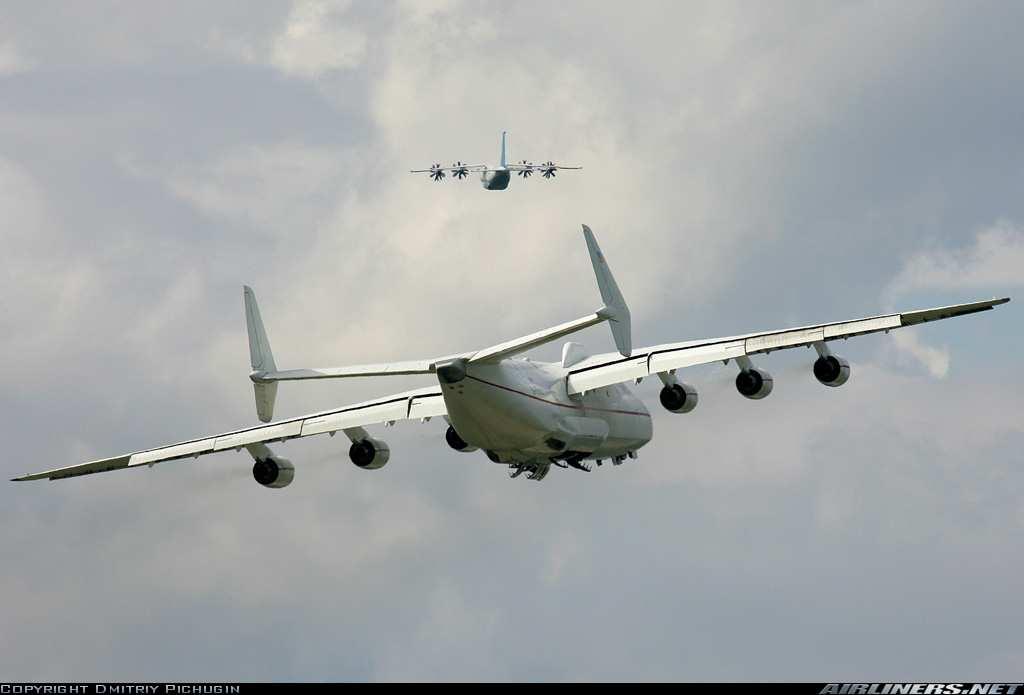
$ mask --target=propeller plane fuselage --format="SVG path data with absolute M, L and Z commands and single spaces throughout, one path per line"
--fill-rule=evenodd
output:
M 489 190 L 503 190 L 508 188 L 511 177 L 509 170 L 503 167 L 483 171 L 481 175 L 481 182 L 484 189 Z

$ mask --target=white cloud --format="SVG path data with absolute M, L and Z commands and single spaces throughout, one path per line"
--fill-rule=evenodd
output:
M 888 293 L 893 296 L 921 290 L 990 289 L 999 291 L 1024 285 L 1024 229 L 1009 220 L 1001 220 L 993 225 L 977 232 L 972 244 L 957 248 L 934 248 L 915 254 L 905 262 L 902 269 L 889 286 Z
M 352 158 L 337 149 L 312 146 L 296 142 L 247 145 L 226 151 L 205 162 L 165 166 L 132 158 L 122 158 L 121 165 L 133 175 L 160 180 L 175 195 L 206 214 L 231 219 L 274 236 L 288 236 L 301 229 L 309 233 L 318 218 L 334 207 L 334 202 L 329 193 L 339 187 L 339 177 Z
M 8 41 L 0 43 L 0 76 L 5 75 L 9 75 L 24 72 L 32 68 L 32 62 L 20 52 L 13 42 Z
M 846 165 L 865 155 L 890 164 L 892 149 L 864 137 L 862 122 L 903 141 L 948 122 L 971 128 L 956 112 L 899 101 L 908 91 L 951 95 L 984 76 L 934 68 L 904 79 L 930 41 L 941 54 L 964 55 L 947 42 L 970 33 L 945 11 L 880 10 L 871 6 L 754 9 L 726 4 L 571 5 L 543 14 L 530 2 L 459 13 L 443 2 L 386 9 L 368 22 L 364 5 L 239 5 L 228 19 L 174 4 L 88 24 L 89 9 L 67 22 L 66 39 L 20 43 L 51 65 L 50 45 L 74 74 L 47 70 L 6 142 L 28 166 L 0 161 L 0 205 L 11 273 L 2 274 L 3 417 L 8 431 L 4 469 L 12 474 L 131 450 L 254 422 L 238 284 L 256 284 L 279 362 L 293 366 L 433 355 L 507 338 L 593 308 L 598 299 L 577 224 L 595 227 L 646 337 L 660 341 L 777 325 L 773 317 L 820 310 L 821 296 L 852 303 L 886 282 L 871 239 L 786 236 L 821 219 L 804 167 L 829 187 L 843 171 L 837 218 L 868 204 L 883 223 L 925 176 L 958 213 L 972 199 L 927 161 L 911 161 L 907 177 Z M 824 389 L 809 375 L 813 350 L 764 357 L 777 385 L 767 401 L 747 402 L 733 389 L 734 366 L 691 375 L 703 398 L 696 413 L 675 417 L 659 410 L 656 379 L 636 388 L 654 410 L 656 437 L 636 461 L 592 472 L 555 471 L 540 485 L 514 481 L 482 455 L 449 452 L 440 419 L 374 431 L 392 444 L 393 460 L 380 472 L 352 468 L 341 436 L 273 445 L 301 467 L 294 486 L 273 492 L 253 484 L 244 452 L 56 483 L 0 486 L 0 549 L 19 560 L 1 578 L 0 625 L 0 669 L 23 677 L 174 678 L 334 679 L 809 678 L 816 674 L 978 672 L 1022 653 L 1019 634 L 999 631 L 1020 621 L 1019 578 L 1021 395 L 1009 384 L 959 371 L 943 382 L 870 364 L 871 341 L 907 340 L 935 375 L 947 370 L 948 358 L 916 343 L 912 330 L 842 344 L 855 375 L 843 389 Z M 513 156 L 579 160 L 585 171 L 489 194 L 474 181 L 435 185 L 404 171 L 435 156 L 493 160 L 501 128 L 513 133 Z M 404 388 L 400 379 L 282 387 L 279 411 L 294 415 Z M 360 61 L 329 38 L 357 27 L 374 27 Z M 969 169 L 986 190 L 1001 183 L 987 159 Z M 160 119 L 111 117 L 140 102 L 162 114 Z M 226 39 L 213 55 L 196 45 L 206 27 Z M 822 293 L 799 291 L 822 266 L 830 275 Z M 298 106 L 266 115 L 234 106 L 285 102 Z M 237 70 L 237 61 L 272 66 L 317 88 L 262 70 Z M 882 180 L 895 203 L 860 194 Z M 1011 373 L 1010 348 L 984 358 Z M 128 151 L 128 178 L 105 158 Z M 968 155 L 997 151 L 983 132 Z M 902 227 L 889 241 L 908 249 L 914 236 Z M 253 659 L 272 633 L 274 659 Z M 588 347 L 610 345 L 603 326 Z M 977 67 L 996 41 L 970 56 Z M 982 100 L 972 118 L 996 109 Z M 89 82 L 88 98 L 69 86 Z
M 924 290 L 934 291 L 969 290 L 988 291 L 1000 295 L 1024 283 L 1024 231 L 1010 220 L 1001 220 L 993 225 L 977 232 L 972 243 L 958 248 L 935 247 L 915 254 L 905 261 L 901 270 L 888 286 L 885 293 L 890 303 L 900 296 Z M 951 365 L 948 348 L 926 345 L 914 331 L 896 331 L 893 344 L 899 351 L 920 363 L 934 378 L 945 378 Z
M 326 0 L 302 0 L 294 5 L 283 30 L 272 42 L 270 63 L 285 74 L 312 79 L 332 71 L 354 68 L 363 61 L 367 43 L 366 35 L 353 27 L 345 14 L 351 3 L 347 1 L 333 2 Z
M 948 375 L 950 364 L 950 355 L 947 347 L 936 347 L 925 344 L 920 338 L 918 333 L 911 329 L 898 331 L 892 334 L 893 343 L 898 350 L 911 357 L 925 367 L 931 376 L 938 379 L 943 379 Z

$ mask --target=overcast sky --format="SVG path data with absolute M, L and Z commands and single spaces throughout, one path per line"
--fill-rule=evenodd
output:
M 599 303 L 579 224 L 593 227 L 634 314 L 634 345 L 739 333 L 1020 293 L 1024 280 L 1024 51 L 1021 3 L 435 2 L 127 3 L 7 2 L 0 30 L 0 355 L 3 479 L 255 423 L 240 285 L 255 286 L 279 366 L 296 367 L 423 357 L 482 347 L 592 311 Z M 661 411 L 654 381 L 636 387 L 654 413 L 655 440 L 632 462 L 587 473 L 557 470 L 540 484 L 508 478 L 506 468 L 446 447 L 441 420 L 373 430 L 391 443 L 392 461 L 379 472 L 355 469 L 340 438 L 312 438 L 275 447 L 298 465 L 294 484 L 279 491 L 257 486 L 244 453 L 56 482 L 0 483 L 0 677 L 13 680 L 778 679 L 1020 680 L 1024 673 L 1020 578 L 1024 569 L 1024 405 L 1017 356 L 1023 337 L 1019 300 L 996 311 L 837 345 L 854 366 L 851 382 L 836 390 L 815 383 L 805 349 L 758 360 L 775 375 L 775 393 L 754 403 L 734 392 L 732 364 L 690 370 L 702 402 L 689 416 Z M 500 130 L 510 131 L 511 158 L 583 164 L 583 170 L 486 193 L 475 180 L 440 185 L 406 171 L 439 162 L 497 160 Z M 285 417 L 430 383 L 426 379 L 283 384 L 276 413 Z M 591 351 L 613 350 L 606 327 L 583 334 Z

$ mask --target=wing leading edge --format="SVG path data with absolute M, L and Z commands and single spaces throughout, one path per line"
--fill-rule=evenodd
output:
M 53 480 L 115 470 L 132 468 L 185 458 L 192 458 L 228 450 L 236 450 L 256 444 L 263 444 L 346 430 L 353 430 L 368 425 L 446 415 L 446 409 L 439 388 L 435 386 L 405 392 L 349 406 L 179 443 L 85 463 L 26 475 L 11 480 L 26 481 L 45 479 Z
M 569 393 L 580 393 L 599 388 L 677 369 L 758 354 L 885 331 L 989 310 L 1011 300 L 1006 297 L 929 309 L 911 311 L 850 320 L 729 337 L 664 344 L 635 350 L 629 358 L 615 353 L 608 353 L 589 358 L 576 365 L 570 372 L 567 385 Z

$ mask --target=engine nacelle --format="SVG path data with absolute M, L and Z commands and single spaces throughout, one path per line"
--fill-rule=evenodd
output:
M 815 378 L 824 385 L 831 387 L 837 387 L 846 383 L 850 376 L 850 366 L 847 360 L 830 354 L 818 358 L 813 365 L 813 370 Z
M 687 413 L 693 410 L 696 406 L 698 402 L 698 393 L 695 387 L 685 383 L 678 382 L 673 384 L 664 386 L 659 395 L 660 402 L 666 410 L 675 413 Z
M 471 446 L 460 437 L 453 427 L 449 425 L 445 434 L 445 438 L 448 445 L 454 450 L 467 453 L 477 451 L 478 447 Z
M 385 442 L 369 438 L 352 442 L 349 451 L 350 460 L 358 467 L 367 470 L 375 470 L 381 468 L 388 462 L 390 455 L 390 449 Z
M 742 371 L 737 375 L 735 383 L 736 387 L 740 394 L 747 398 L 755 400 L 762 399 L 771 393 L 773 386 L 773 380 L 771 376 L 768 372 L 752 367 Z
M 260 484 L 269 488 L 284 488 L 294 480 L 294 466 L 289 460 L 274 456 L 255 459 L 253 470 L 253 477 Z

